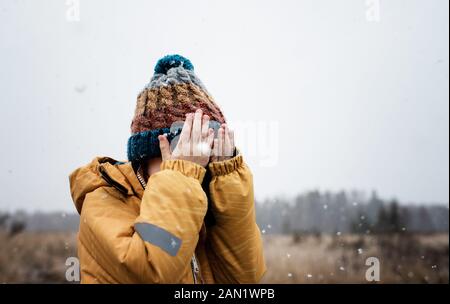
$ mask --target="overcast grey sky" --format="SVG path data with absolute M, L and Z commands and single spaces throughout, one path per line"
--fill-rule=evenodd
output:
M 365 0 L 213 1 L 138 1 L 80 0 L 80 22 L 67 19 L 67 1 L 0 0 L 0 96 L 1 104 L 0 137 L 2 143 L 0 166 L 1 197 L 0 209 L 51 210 L 74 210 L 69 193 L 68 174 L 100 154 L 126 160 L 126 146 L 137 95 L 151 77 L 156 60 L 165 54 L 179 53 L 191 59 L 197 73 L 223 110 L 228 120 L 239 122 L 275 122 L 280 132 L 268 142 L 277 144 L 278 160 L 274 166 L 264 166 L 258 154 L 246 158 L 253 170 L 257 199 L 280 194 L 290 196 L 303 191 L 318 188 L 324 190 L 356 189 L 366 191 L 377 189 L 381 197 L 396 197 L 404 202 L 433 202 L 448 203 L 449 199 L 449 14 L 448 0 L 381 0 L 379 21 L 365 17 L 368 9 Z

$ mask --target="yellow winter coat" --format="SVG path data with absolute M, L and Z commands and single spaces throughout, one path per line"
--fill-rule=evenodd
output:
M 201 185 L 207 169 L 191 162 L 178 160 L 163 161 L 161 165 L 161 171 L 152 175 L 149 179 L 145 190 L 139 182 L 130 162 L 122 163 L 106 157 L 95 158 L 90 164 L 74 171 L 70 176 L 71 194 L 77 209 L 81 216 L 78 244 L 82 283 L 257 283 L 265 271 L 261 235 L 255 219 L 252 173 L 243 161 L 242 156 L 238 155 L 230 160 L 207 165 L 212 178 L 206 195 Z M 206 227 L 204 220 L 208 207 L 208 197 L 215 224 Z

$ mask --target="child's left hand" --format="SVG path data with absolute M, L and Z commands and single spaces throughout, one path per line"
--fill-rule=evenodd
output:
M 218 138 L 215 138 L 213 144 L 212 155 L 210 161 L 212 162 L 223 161 L 229 159 L 233 157 L 235 147 L 234 142 L 234 131 L 229 129 L 226 124 L 222 124 L 218 131 Z

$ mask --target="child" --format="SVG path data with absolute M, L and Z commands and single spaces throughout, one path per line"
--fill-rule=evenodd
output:
M 138 97 L 135 115 L 131 125 L 132 135 L 128 142 L 128 163 L 119 162 L 107 157 L 97 157 L 88 165 L 75 170 L 70 176 L 71 194 L 77 209 L 81 216 L 78 243 L 82 283 L 257 283 L 265 271 L 261 237 L 255 218 L 252 174 L 240 155 L 235 152 L 233 132 L 228 129 L 224 116 L 194 72 L 193 66 L 189 60 L 179 55 L 162 57 L 157 63 L 154 76 Z M 180 134 L 172 134 L 170 127 L 177 121 L 184 121 Z M 213 131 L 211 121 L 221 127 Z M 177 142 L 172 140 L 177 135 Z

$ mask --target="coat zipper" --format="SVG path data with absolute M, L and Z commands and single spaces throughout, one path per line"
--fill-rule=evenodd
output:
M 99 169 L 100 174 L 102 177 L 107 183 L 115 188 L 124 195 L 126 196 L 128 193 L 127 189 L 122 185 L 114 180 L 110 177 L 102 166 L 100 166 Z
M 191 263 L 192 272 L 193 274 L 194 284 L 198 284 L 198 278 L 200 278 L 200 283 L 203 283 L 203 281 L 201 277 L 199 265 L 196 257 L 194 252 L 194 255 L 192 256 Z

